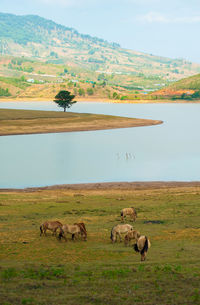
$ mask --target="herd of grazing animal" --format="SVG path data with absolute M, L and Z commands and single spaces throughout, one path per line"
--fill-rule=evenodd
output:
M 52 231 L 54 236 L 56 236 L 57 229 L 58 231 L 59 229 L 59 234 L 58 238 L 60 239 L 63 237 L 67 242 L 66 233 L 70 233 L 72 236 L 72 240 L 73 240 L 79 236 L 80 233 L 82 239 L 87 240 L 87 233 L 86 228 L 84 223 L 74 223 L 73 225 L 69 225 L 67 224 L 63 225 L 60 221 L 45 221 L 40 227 L 40 237 L 43 233 L 46 237 L 46 231 L 48 230 Z
M 111 230 L 111 236 L 110 236 L 112 243 L 117 242 L 118 237 L 122 242 L 122 235 L 120 234 L 125 234 L 124 238 L 124 242 L 125 246 L 130 245 L 132 239 L 137 242 L 133 245 L 134 251 L 141 253 L 141 261 L 144 261 L 146 258 L 147 252 L 151 245 L 149 240 L 146 235 L 141 235 L 139 231 L 134 230 L 132 225 L 128 224 L 116 224 Z M 45 221 L 40 227 L 40 237 L 43 233 L 46 237 L 46 231 L 48 230 L 52 231 L 55 237 L 58 229 L 59 233 L 58 238 L 60 241 L 62 238 L 67 242 L 67 233 L 71 234 L 72 240 L 78 239 L 79 236 L 81 236 L 81 239 L 85 241 L 87 240 L 87 231 L 84 222 L 78 223 L 74 223 L 73 225 L 65 224 L 64 225 L 59 221 Z M 132 220 L 136 222 L 137 214 L 135 208 L 131 207 L 132 208 L 125 208 L 121 210 L 121 221 L 124 221 L 125 216 L 129 215 Z

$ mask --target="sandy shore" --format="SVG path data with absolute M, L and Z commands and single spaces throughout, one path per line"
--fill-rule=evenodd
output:
M 89 97 L 83 98 L 79 97 L 81 98 L 76 98 L 77 102 L 89 102 L 108 103 L 112 103 L 131 104 L 157 104 L 162 103 L 160 104 L 169 103 L 176 104 L 174 103 L 183 104 L 188 103 L 186 104 L 200 103 L 200 99 L 198 100 L 192 101 L 182 100 L 178 99 L 178 100 L 167 99 L 147 100 L 149 99 L 137 100 L 115 100 L 106 98 L 94 97 Z M 52 101 L 52 98 L 42 98 L 38 97 L 40 98 L 15 98 L 17 99 L 2 98 L 0 99 L 0 103 L 3 102 L 35 102 L 43 102 Z
M 42 187 L 34 187 L 21 189 L 5 188 L 0 189 L 0 192 L 30 192 L 48 190 L 79 190 L 77 191 L 86 190 L 149 190 L 158 189 L 181 188 L 189 188 L 187 187 L 195 188 L 199 188 L 200 186 L 200 181 L 187 182 L 171 181 L 167 182 L 163 181 L 156 181 L 154 182 L 150 181 L 148 182 L 116 182 L 94 183 L 72 184 L 57 185 Z

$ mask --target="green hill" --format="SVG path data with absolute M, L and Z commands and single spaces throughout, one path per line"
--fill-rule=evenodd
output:
M 193 90 L 197 91 L 195 90 L 200 90 L 200 74 L 199 74 L 186 78 L 180 80 L 171 85 L 170 87 L 176 89 L 176 90 L 181 89 L 188 89 Z
M 200 98 L 200 73 L 196 75 L 192 76 L 178 81 L 160 90 L 153 93 L 154 96 L 160 97 L 176 99 L 189 100 L 199 100 Z
M 121 48 L 119 44 L 109 42 L 99 38 L 81 34 L 72 28 L 57 24 L 52 21 L 35 15 L 19 16 L 8 14 L 0 13 L 0 97 L 25 98 L 38 98 L 45 99 L 54 97 L 58 90 L 65 88 L 81 98 L 88 97 L 96 98 L 133 99 L 143 99 L 145 94 L 152 92 L 167 86 L 173 82 L 200 72 L 200 65 L 186 61 L 182 59 L 172 59 Z M 149 98 L 153 97 L 148 94 Z
M 17 16 L 18 15 L 0 13 L 0 37 L 10 39 L 19 44 L 26 45 L 30 42 L 37 43 L 41 43 L 52 44 L 51 38 L 60 38 L 64 42 L 69 42 L 74 36 L 74 40 L 78 39 L 87 40 L 87 44 L 88 42 L 99 43 L 100 45 L 107 46 L 116 47 L 120 45 L 113 43 L 109 43 L 105 40 L 94 37 L 87 35 L 79 34 L 75 29 L 66 27 L 58 24 L 50 20 L 35 15 Z
M 171 59 L 120 48 L 119 44 L 111 43 L 99 38 L 81 34 L 73 28 L 67 27 L 41 17 L 32 15 L 22 16 L 0 13 L 0 55 L 22 56 L 34 59 L 34 58 L 42 60 L 48 63 L 61 64 L 67 64 L 71 66 L 86 69 L 92 71 L 99 71 L 107 73 L 114 73 L 130 75 L 137 75 L 141 77 L 152 75 L 163 77 L 176 80 L 196 73 L 200 71 L 200 65 L 194 64 L 181 59 Z

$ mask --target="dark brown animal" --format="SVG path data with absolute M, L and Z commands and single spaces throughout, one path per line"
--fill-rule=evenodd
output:
M 135 251 L 140 253 L 141 255 L 141 261 L 143 261 L 147 258 L 146 257 L 147 252 L 151 245 L 149 240 L 146 236 L 142 235 L 144 236 L 140 236 L 137 240 L 136 238 L 136 244 L 133 245 L 133 247 Z

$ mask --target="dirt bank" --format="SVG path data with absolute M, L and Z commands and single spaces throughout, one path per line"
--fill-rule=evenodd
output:
M 45 190 L 81 190 L 112 190 L 110 189 L 117 190 L 137 190 L 154 189 L 181 188 L 185 188 L 192 187 L 190 188 L 200 187 L 200 181 L 188 182 L 180 182 L 176 181 L 168 182 L 157 181 L 155 182 L 117 182 L 97 183 L 93 183 L 73 184 L 55 185 L 51 186 L 41 187 L 30 188 L 18 189 L 0 189 L 0 192 L 13 192 L 18 191 L 25 192 Z

